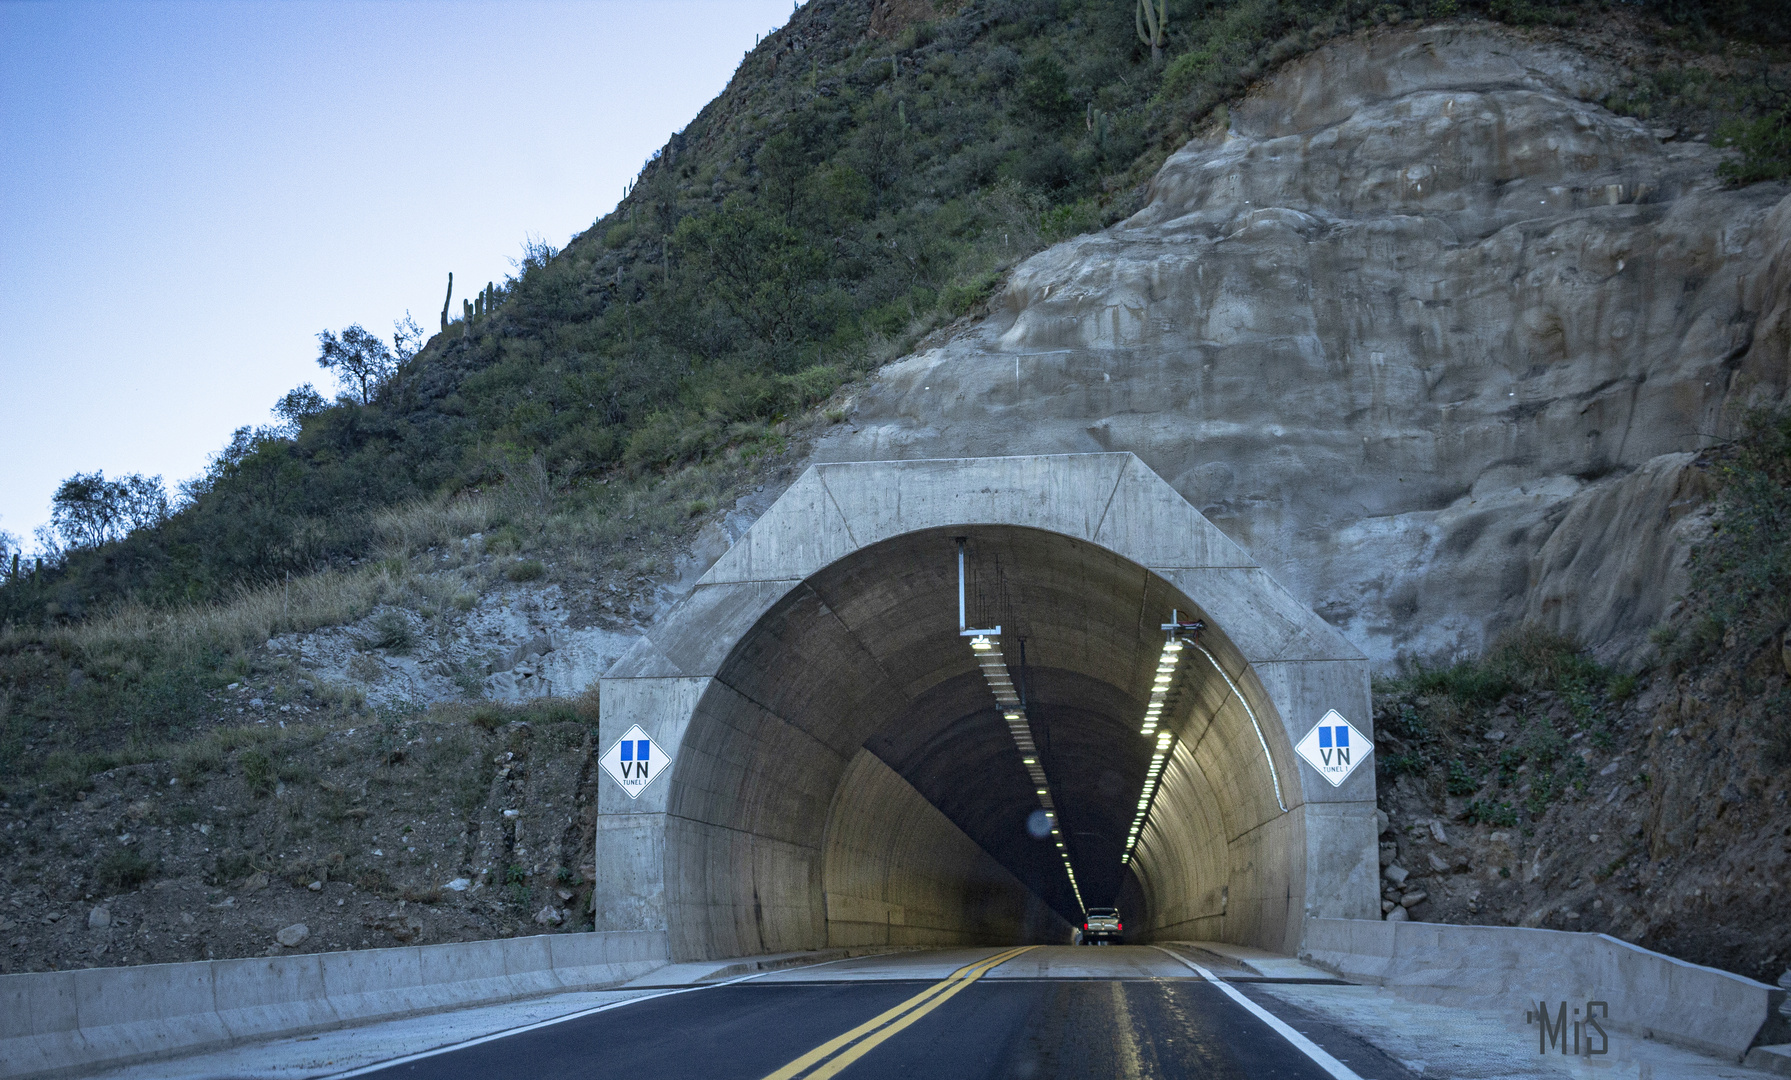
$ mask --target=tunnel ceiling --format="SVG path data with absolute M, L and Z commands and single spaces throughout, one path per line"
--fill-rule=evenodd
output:
M 1150 756 L 1151 742 L 1137 732 L 1170 610 L 1188 602 L 1155 575 L 1095 546 L 1037 530 L 984 526 L 954 531 L 969 537 L 971 625 L 1000 624 L 1009 669 L 1025 690 L 1030 719 L 1087 905 L 1115 904 L 1126 881 L 1120 857 Z M 953 533 L 935 531 L 898 537 L 820 571 L 806 583 L 876 655 L 889 682 L 904 689 L 906 700 L 863 743 L 1064 917 L 1079 922 L 1080 913 L 1052 844 L 1029 835 L 1025 820 L 1039 805 L 1010 734 L 957 626 L 957 582 Z M 1196 668 L 1179 674 L 1182 685 L 1203 675 Z

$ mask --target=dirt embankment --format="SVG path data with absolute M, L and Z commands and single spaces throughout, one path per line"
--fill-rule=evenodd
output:
M 1783 917 L 1791 883 L 1791 773 L 1774 764 L 1772 731 L 1785 727 L 1791 696 L 1791 660 L 1777 637 L 1689 671 L 1645 675 L 1631 698 L 1619 704 L 1552 690 L 1508 695 L 1484 706 L 1463 708 L 1442 694 L 1377 694 L 1377 729 L 1383 732 L 1381 806 L 1390 819 L 1382 840 L 1384 906 L 1418 920 L 1603 932 L 1681 958 L 1772 982 L 1791 965 L 1791 923 Z
M 396 716 L 355 727 L 221 730 L 179 760 L 122 767 L 94 778 L 91 790 L 65 802 L 36 799 L 0 803 L 0 860 L 11 872 L 0 916 L 0 972 L 37 971 L 482 939 L 588 928 L 595 776 L 590 724 L 562 701 L 533 720 L 505 720 L 520 712 L 489 707 L 452 720 Z

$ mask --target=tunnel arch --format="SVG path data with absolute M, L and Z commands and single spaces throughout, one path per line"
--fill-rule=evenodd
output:
M 702 578 L 690 597 L 603 677 L 601 739 L 606 746 L 637 723 L 675 757 L 669 773 L 633 800 L 616 784 L 599 788 L 597 929 L 664 930 L 673 957 L 702 958 L 848 945 L 918 945 L 1066 939 L 1077 910 L 1055 856 L 1023 833 L 1031 786 L 957 625 L 953 537 L 966 537 L 992 614 L 1006 619 L 1004 639 L 1026 637 L 1029 707 L 1066 831 L 1091 906 L 1124 894 L 1134 938 L 1227 940 L 1292 951 L 1306 915 L 1365 917 L 1377 912 L 1373 769 L 1360 769 L 1338 789 L 1297 763 L 1293 743 L 1330 708 L 1370 732 L 1366 661 L 1130 453 L 812 466 Z M 1203 641 L 1228 678 L 1190 657 L 1169 726 L 1178 736 L 1147 828 L 1123 873 L 1117 860 L 1151 748 L 1136 730 L 1170 610 L 1204 619 Z

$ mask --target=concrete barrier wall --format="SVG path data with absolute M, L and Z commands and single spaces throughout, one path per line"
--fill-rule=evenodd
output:
M 80 1076 L 107 1067 L 224 1047 L 245 1041 L 289 1035 L 452 1008 L 619 984 L 666 964 L 667 950 L 663 932 L 562 934 L 464 943 L 0 976 L 0 1077 Z
M 1755 1043 L 1791 1040 L 1778 1009 L 1787 992 L 1719 969 L 1696 965 L 1632 945 L 1607 935 L 1538 929 L 1369 920 L 1312 919 L 1307 921 L 1300 957 L 1352 980 L 1387 986 L 1404 998 L 1438 1004 L 1509 1009 L 1517 1018 L 1540 1002 L 1568 1002 L 1571 1009 L 1593 999 L 1609 1003 L 1609 1028 L 1739 1060 Z

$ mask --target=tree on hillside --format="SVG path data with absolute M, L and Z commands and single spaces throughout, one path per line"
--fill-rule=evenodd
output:
M 14 561 L 19 558 L 21 546 L 17 536 L 5 530 L 0 530 L 0 579 L 4 579 L 12 573 Z
M 161 477 L 130 474 L 111 480 L 106 479 L 102 470 L 91 474 L 76 474 L 63 482 L 53 497 L 50 530 L 61 549 L 95 547 L 121 539 L 136 529 L 158 525 L 166 521 L 171 511 L 171 505 Z
M 428 336 L 416 322 L 408 310 L 403 318 L 394 322 L 393 354 L 398 365 L 407 362 L 419 352 L 428 340 Z
M 328 408 L 328 401 L 309 383 L 305 383 L 282 396 L 271 409 L 272 413 L 281 419 L 288 430 L 296 434 L 306 419 L 322 412 Z
M 331 372 L 344 384 L 356 391 L 360 404 L 369 404 L 379 387 L 394 371 L 398 361 L 384 341 L 357 323 L 343 330 L 340 335 L 326 330 L 317 335 L 321 348 L 318 364 Z

